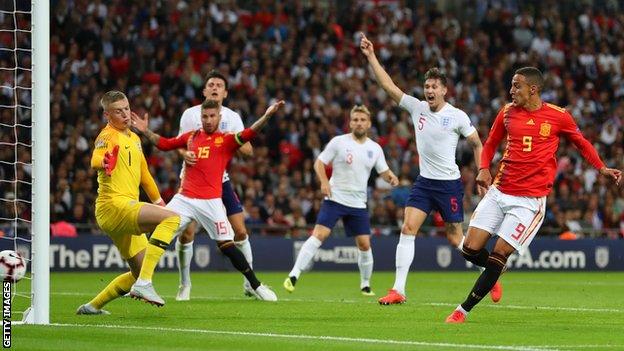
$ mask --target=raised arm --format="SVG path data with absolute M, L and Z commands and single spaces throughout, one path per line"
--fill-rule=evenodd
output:
M 237 152 L 238 156 L 247 157 L 252 157 L 253 155 L 253 147 L 251 143 L 247 142 L 241 146 L 240 147 Z M 237 118 L 233 118 L 233 128 L 234 132 L 239 132 L 243 130 L 244 130 L 244 125 L 240 116 L 240 115 L 236 114 Z
M 285 103 L 283 100 L 279 100 L 268 107 L 264 114 L 258 120 L 254 122 L 250 129 L 256 132 L 260 131 L 266 124 L 268 121 Z
M 173 150 L 181 148 L 186 148 L 186 144 L 190 136 L 194 132 L 188 132 L 173 138 L 165 138 L 151 131 L 148 126 L 149 118 L 147 113 L 142 117 L 133 112 L 131 114 L 132 122 L 132 126 L 135 131 L 141 135 L 145 136 L 147 139 L 159 149 L 165 151 Z
M 375 75 L 376 80 L 398 105 L 404 93 L 401 89 L 397 87 L 388 74 L 380 64 L 375 54 L 372 42 L 361 32 L 362 36 L 360 46 L 361 51 L 366 57 Z
M 268 107 L 266 111 L 251 127 L 247 128 L 240 132 L 233 134 L 226 135 L 226 137 L 233 139 L 227 139 L 234 141 L 231 143 L 227 143 L 227 147 L 233 150 L 237 150 L 241 147 L 245 146 L 251 140 L 256 136 L 259 131 L 263 128 L 274 113 L 278 111 L 280 107 L 284 105 L 284 101 L 281 100 L 274 103 Z

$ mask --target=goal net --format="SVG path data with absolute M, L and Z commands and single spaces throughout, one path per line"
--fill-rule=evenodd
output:
M 49 5 L 48 1 L 0 0 L 0 250 L 16 250 L 27 262 L 27 273 L 23 280 L 11 286 L 11 321 L 17 322 L 49 324 L 49 178 Z

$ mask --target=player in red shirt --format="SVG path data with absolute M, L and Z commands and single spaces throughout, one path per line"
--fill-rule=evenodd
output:
M 618 185 L 622 176 L 621 170 L 607 168 L 590 142 L 582 136 L 573 118 L 565 109 L 542 101 L 540 95 L 544 82 L 541 72 L 535 67 L 524 67 L 516 71 L 512 79 L 510 92 L 513 103 L 505 105 L 497 115 L 481 155 L 481 168 L 476 179 L 479 186 L 489 189 L 477 207 L 470 222 L 462 252 L 467 260 L 479 266 L 485 267 L 465 301 L 446 319 L 446 323 L 463 323 L 468 313 L 490 290 L 505 268 L 508 257 L 517 250 L 521 253 L 530 243 L 539 229 L 544 219 L 546 198 L 553 186 L 557 161 L 555 157 L 561 135 L 572 142 L 580 151 L 584 158 L 604 176 L 613 179 Z M 507 143 L 493 184 L 490 167 L 495 151 L 505 136 Z M 484 247 L 492 235 L 499 235 L 491 255 Z
M 219 104 L 216 100 L 205 100 L 201 107 L 202 129 L 189 132 L 173 138 L 165 138 L 148 130 L 148 116 L 133 118 L 133 126 L 161 150 L 172 150 L 184 148 L 195 153 L 196 162 L 186 167 L 183 174 L 180 191 L 166 206 L 180 215 L 180 226 L 176 234 L 180 234 L 192 220 L 197 221 L 216 242 L 219 249 L 247 279 L 259 299 L 269 301 L 277 301 L 275 293 L 259 282 L 241 251 L 234 244 L 234 233 L 230 224 L 222 200 L 222 180 L 225 169 L 238 148 L 253 138 L 269 119 L 285 102 L 279 101 L 273 104 L 266 110 L 265 114 L 250 127 L 236 134 L 226 134 L 217 130 L 220 122 Z

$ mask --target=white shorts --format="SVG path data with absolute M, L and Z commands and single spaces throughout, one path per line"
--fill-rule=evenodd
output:
M 183 232 L 192 219 L 196 221 L 206 230 L 208 234 L 213 240 L 221 241 L 234 240 L 234 233 L 228 220 L 225 208 L 221 199 L 196 199 L 190 198 L 178 193 L 173 198 L 167 205 L 166 208 L 170 209 L 179 214 L 181 218 L 180 222 L 179 233 Z
M 543 222 L 545 216 L 546 200 L 546 196 L 540 197 L 534 197 L 516 196 L 504 194 L 495 187 L 491 186 L 485 196 L 479 203 L 472 216 L 469 226 L 475 227 L 486 231 L 493 235 L 497 235 L 503 239 L 521 253 L 528 247 Z

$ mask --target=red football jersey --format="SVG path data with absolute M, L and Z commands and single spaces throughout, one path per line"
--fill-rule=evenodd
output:
M 495 152 L 503 137 L 507 136 L 507 144 L 493 184 L 502 192 L 509 195 L 539 197 L 548 195 L 552 189 L 557 165 L 556 154 L 559 144 L 559 137 L 564 136 L 578 148 L 585 159 L 593 166 L 598 169 L 605 166 L 592 144 L 583 137 L 572 116 L 563 108 L 544 102 L 539 110 L 531 111 L 508 104 L 501 109 L 496 117 L 481 155 L 481 168 L 489 168 Z
M 229 162 L 238 148 L 246 142 L 252 139 L 256 134 L 252 129 L 246 129 L 236 134 L 226 134 L 219 132 L 208 134 L 202 130 L 191 131 L 174 138 L 160 138 L 157 145 L 159 149 L 164 151 L 182 148 L 195 152 L 198 161 L 193 165 L 186 165 L 182 178 L 180 193 L 190 198 L 201 199 L 222 198 L 222 182 L 223 174 Z

